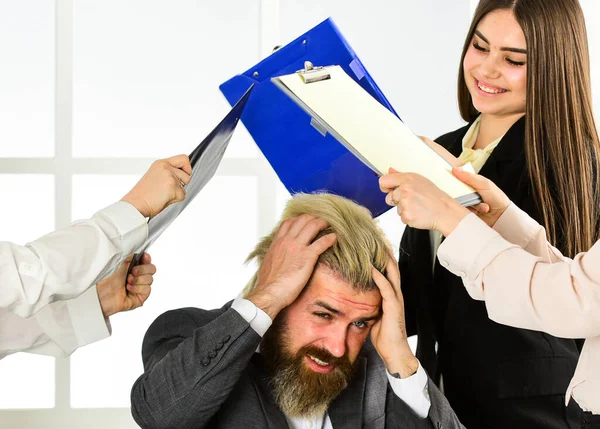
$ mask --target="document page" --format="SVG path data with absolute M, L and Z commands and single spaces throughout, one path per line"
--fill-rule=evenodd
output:
M 330 79 L 307 83 L 297 73 L 274 78 L 274 82 L 327 130 L 368 166 L 379 174 L 386 174 L 391 167 L 401 172 L 413 172 L 423 175 L 454 198 L 466 200 L 461 202 L 467 206 L 480 201 L 473 189 L 461 182 L 452 175 L 450 165 L 439 155 L 410 130 L 405 124 L 358 85 L 338 66 L 325 67 L 330 74 Z

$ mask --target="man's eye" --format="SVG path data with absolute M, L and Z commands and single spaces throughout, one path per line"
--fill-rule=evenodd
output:
M 330 319 L 331 318 L 330 314 L 326 313 L 313 313 L 318 317 L 326 319 Z
M 360 329 L 363 329 L 367 327 L 367 323 L 363 321 L 352 322 L 353 325 Z

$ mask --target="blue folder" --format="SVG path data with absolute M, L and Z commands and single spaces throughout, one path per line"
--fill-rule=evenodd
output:
M 272 77 L 292 73 L 304 68 L 304 61 L 310 61 L 316 66 L 338 65 L 364 89 L 390 111 L 398 116 L 338 29 L 331 18 L 329 18 L 240 75 L 235 76 L 221 85 L 220 89 L 230 104 L 234 105 L 253 83 L 254 88 L 242 115 L 241 120 L 280 179 L 290 193 L 326 191 L 346 197 L 368 208 L 375 217 L 391 208 L 385 203 L 385 195 L 380 191 L 377 174 L 365 165 L 332 136 L 311 125 L 311 117 L 270 81 Z

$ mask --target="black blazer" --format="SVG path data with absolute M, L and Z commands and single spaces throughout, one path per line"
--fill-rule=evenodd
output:
M 489 320 L 484 302 L 471 299 L 463 285 L 461 278 L 453 275 L 439 264 L 436 257 L 434 271 L 429 232 L 406 227 L 400 246 L 399 265 L 402 277 L 402 289 L 405 300 L 407 329 L 409 335 L 418 334 L 417 357 L 436 383 L 443 377 L 443 391 L 462 423 L 468 428 L 568 428 L 567 419 L 577 424 L 570 416 L 576 410 L 564 408 L 564 395 L 577 363 L 579 352 L 575 340 L 557 338 L 544 333 L 501 325 Z M 540 217 L 534 201 L 526 166 L 524 149 L 525 129 L 525 117 L 513 124 L 479 173 L 498 185 L 515 204 L 540 223 Z M 440 137 L 436 141 L 458 157 L 462 150 L 462 139 L 470 125 Z

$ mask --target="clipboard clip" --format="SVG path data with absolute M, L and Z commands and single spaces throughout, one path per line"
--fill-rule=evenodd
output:
M 326 80 L 331 78 L 329 71 L 324 67 L 314 67 L 310 61 L 304 61 L 304 69 L 300 70 L 296 72 L 301 78 L 305 84 L 310 83 Z

